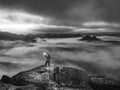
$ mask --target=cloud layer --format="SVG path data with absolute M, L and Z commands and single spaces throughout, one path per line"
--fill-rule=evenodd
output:
M 120 46 L 113 43 L 105 42 L 92 42 L 78 41 L 78 38 L 69 38 L 65 39 L 46 39 L 46 42 L 39 41 L 36 43 L 29 43 L 22 41 L 0 41 L 0 47 L 2 48 L 0 51 L 0 68 L 1 72 L 0 75 L 6 74 L 10 75 L 11 74 L 12 75 L 20 71 L 28 69 L 41 65 L 45 63 L 45 59 L 42 54 L 44 50 L 46 53 L 48 51 L 52 58 L 52 63 L 55 64 L 65 66 L 72 66 L 76 68 L 79 68 L 90 71 L 90 72 L 95 73 L 104 74 L 113 78 L 120 79 L 119 75 L 120 75 L 119 71 L 120 69 L 120 53 L 119 55 L 120 50 Z M 119 41 L 120 38 L 112 37 L 107 37 L 100 37 L 108 41 L 110 40 Z
M 0 0 L 0 3 L 2 7 L 8 7 L 15 8 L 26 9 L 33 12 L 38 13 L 45 15 L 50 16 L 54 18 L 55 17 L 64 18 L 68 17 L 69 19 L 69 17 L 73 19 L 75 19 L 75 17 L 77 17 L 76 19 L 90 20 L 94 20 L 97 19 L 95 20 L 103 19 L 111 21 L 120 21 L 120 17 L 119 19 L 120 14 L 119 11 L 120 11 L 119 6 L 120 1 L 118 0 L 83 0 L 85 1 L 81 0 L 63 0 L 65 1 L 57 0 L 41 0 L 37 1 L 33 0 L 22 0 L 18 1 L 14 0 Z
M 47 29 L 45 32 L 50 28 L 50 32 L 52 28 L 61 29 L 69 28 L 69 26 L 71 30 L 71 26 L 76 28 L 72 28 L 74 30 L 79 32 L 84 30 L 88 32 L 90 31 L 94 32 L 94 31 L 98 32 L 100 31 L 104 32 L 108 31 L 113 32 L 119 31 L 120 27 L 119 28 L 120 16 L 120 10 L 119 5 L 120 1 L 118 0 L 22 0 L 18 1 L 14 0 L 0 0 L 0 6 L 3 11 L 4 9 L 4 12 L 9 12 L 5 9 L 9 9 L 12 14 L 11 10 L 12 11 L 18 11 L 18 12 L 13 12 L 14 14 L 9 15 L 5 18 L 12 21 L 12 24 L 16 19 L 18 24 L 18 22 L 23 22 L 24 20 L 24 25 L 19 23 L 19 25 L 13 24 L 11 25 L 10 23 L 9 27 L 4 25 L 1 25 L 1 27 L 6 29 L 7 30 L 8 28 L 15 29 L 21 29 L 21 32 L 24 29 L 33 29 L 33 28 L 39 30 L 39 29 L 43 29 L 43 30 L 47 28 Z M 30 12 L 28 13 L 23 13 L 24 12 Z M 22 13 L 20 12 L 19 11 L 23 11 Z M 19 17 L 17 14 L 19 13 Z M 9 24 L 7 23 L 6 23 L 7 25 Z M 22 17 L 21 19 L 19 18 Z M 42 25 L 37 25 L 40 24 Z

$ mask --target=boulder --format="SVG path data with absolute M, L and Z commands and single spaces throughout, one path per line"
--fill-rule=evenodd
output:
M 44 90 L 46 89 L 40 86 L 32 85 L 34 84 L 23 86 L 16 86 L 11 84 L 7 84 L 2 82 L 0 82 L 0 90 Z
M 22 86 L 31 84 L 40 85 L 47 85 L 53 81 L 51 79 L 52 75 L 51 77 L 52 73 L 52 69 L 54 68 L 50 67 L 41 66 L 39 67 L 38 67 L 34 69 L 22 72 L 18 73 L 18 74 L 13 76 L 12 78 L 11 76 L 11 82 L 13 85 Z
M 10 83 L 10 77 L 6 75 L 3 75 L 1 79 L 2 82 L 6 83 Z
M 11 84 L 3 83 L 1 80 L 0 83 L 0 90 L 15 90 L 17 87 Z
M 56 73 L 56 77 L 58 77 L 53 81 L 55 81 L 62 86 L 67 87 L 65 86 L 75 88 L 87 87 L 88 86 L 89 87 L 88 83 L 89 79 L 89 78 L 85 72 L 81 70 L 70 67 L 64 67 L 60 68 L 59 73 L 58 74 L 57 69 L 55 73 Z
M 14 90 L 45 90 L 45 88 L 38 86 L 32 85 L 29 85 L 25 86 L 18 87 Z

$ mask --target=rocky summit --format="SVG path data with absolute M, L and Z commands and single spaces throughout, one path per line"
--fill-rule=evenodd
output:
M 101 40 L 95 36 L 87 35 L 86 35 L 82 37 L 83 38 L 78 40 L 82 41 L 103 41 Z
M 41 66 L 30 70 L 21 72 L 16 75 L 9 77 L 5 75 L 1 78 L 0 85 L 0 90 L 108 90 L 120 90 L 120 85 L 119 81 L 116 81 L 112 79 L 108 78 L 104 76 L 98 75 L 88 74 L 87 71 L 83 71 L 75 68 L 69 67 L 51 67 Z

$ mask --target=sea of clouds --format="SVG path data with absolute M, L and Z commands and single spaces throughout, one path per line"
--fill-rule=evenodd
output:
M 120 46 L 113 43 L 105 42 L 92 42 L 82 41 L 78 41 L 78 38 L 68 38 L 66 39 L 47 39 L 46 42 L 42 42 L 39 40 L 38 42 L 34 43 L 29 43 L 22 41 L 0 41 L 0 77 L 5 74 L 11 76 L 21 71 L 27 70 L 44 64 L 45 63 L 45 59 L 42 54 L 44 52 L 46 52 L 50 54 L 52 58 L 52 64 L 62 66 L 70 66 L 84 70 L 94 73 L 101 74 L 111 77 L 115 79 L 120 79 Z M 103 38 L 106 40 L 110 39 L 110 37 L 102 37 L 103 40 Z M 112 36 L 111 38 L 115 40 Z M 118 36 L 116 39 L 116 40 L 118 40 Z

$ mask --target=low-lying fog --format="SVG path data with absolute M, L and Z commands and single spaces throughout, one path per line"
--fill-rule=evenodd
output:
M 46 41 L 38 40 L 38 42 L 34 43 L 29 43 L 21 41 L 0 41 L 0 77 L 5 74 L 11 76 L 21 71 L 27 70 L 37 66 L 41 65 L 45 63 L 45 59 L 42 54 L 43 51 L 47 52 L 51 55 L 52 59 L 52 64 L 56 65 L 71 66 L 77 68 L 81 68 L 79 69 L 85 70 L 89 72 L 106 75 L 115 79 L 120 79 L 120 45 L 119 43 L 117 44 L 113 42 L 104 42 L 100 41 L 96 42 L 78 41 L 79 38 L 65 38 L 63 39 L 46 39 Z M 119 42 L 120 40 L 120 38 L 116 37 L 110 37 L 106 36 L 104 37 L 98 37 L 101 38 L 101 39 L 109 41 L 110 40 Z

